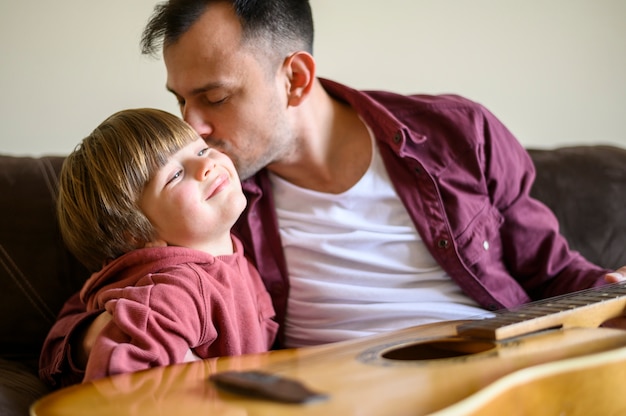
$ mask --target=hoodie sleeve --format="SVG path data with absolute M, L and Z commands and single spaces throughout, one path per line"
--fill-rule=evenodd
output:
M 115 374 L 133 372 L 153 367 L 183 362 L 186 352 L 201 340 L 216 339 L 217 333 L 213 326 L 207 323 L 207 300 L 197 274 L 187 266 L 165 273 L 151 274 L 142 279 L 137 285 L 130 287 L 106 289 L 105 298 L 105 307 L 112 315 L 113 319 L 102 332 L 93 348 L 86 370 L 84 381 L 91 380 Z

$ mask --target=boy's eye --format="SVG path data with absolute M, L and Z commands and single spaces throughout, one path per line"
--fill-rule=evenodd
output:
M 210 149 L 207 147 L 205 148 L 203 148 L 199 153 L 198 151 L 198 156 L 202 156 L 206 154 L 206 152 Z
M 182 175 L 182 170 L 178 170 L 167 182 L 167 184 L 169 184 L 178 178 Z

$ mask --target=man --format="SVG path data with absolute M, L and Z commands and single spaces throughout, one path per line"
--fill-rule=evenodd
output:
M 313 29 L 310 7 L 306 0 L 244 1 L 173 0 L 158 6 L 141 39 L 145 54 L 158 51 L 163 36 L 163 55 L 167 70 L 167 87 L 179 101 L 182 116 L 209 144 L 231 157 L 244 183 L 249 205 L 234 230 L 260 273 L 272 297 L 280 326 L 278 347 L 296 347 L 336 341 L 441 320 L 464 318 L 622 279 L 626 266 L 616 274 L 591 264 L 568 247 L 550 210 L 529 196 L 534 173 L 530 158 L 509 131 L 484 107 L 458 96 L 403 96 L 385 92 L 359 92 L 333 82 L 316 78 L 316 66 L 312 55 Z M 50 383 L 65 384 L 80 381 L 82 363 L 94 338 L 109 317 L 84 314 L 84 306 L 74 298 L 69 301 L 48 338 L 41 358 L 41 376 Z

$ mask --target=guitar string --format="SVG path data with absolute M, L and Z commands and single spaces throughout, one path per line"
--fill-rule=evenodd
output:
M 495 317 L 474 321 L 463 325 L 464 328 L 498 328 L 499 326 L 531 320 L 577 308 L 588 306 L 594 303 L 600 303 L 618 299 L 626 294 L 626 282 L 619 282 L 599 287 L 589 288 L 578 292 L 561 295 L 550 298 L 527 303 L 517 308 L 507 309 L 497 311 Z

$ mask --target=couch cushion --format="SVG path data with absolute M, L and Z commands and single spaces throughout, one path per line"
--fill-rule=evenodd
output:
M 533 159 L 537 172 L 537 177 L 531 193 L 551 208 L 558 218 L 561 230 L 573 249 L 579 251 L 590 261 L 606 268 L 614 269 L 626 264 L 626 149 L 609 146 L 575 146 L 546 150 L 530 149 L 529 153 Z
M 27 368 L 19 363 L 0 359 L 0 415 L 5 416 L 23 416 L 29 414 L 29 408 L 31 404 L 42 396 L 50 391 L 38 377 L 32 373 L 32 370 Z
M 56 220 L 55 207 L 58 174 L 63 157 L 47 157 L 37 158 L 0 156 L 0 280 L 1 284 L 0 298 L 0 332 L 2 339 L 0 346 L 0 357 L 36 361 L 43 341 L 64 301 L 79 289 L 87 274 L 85 270 L 67 251 L 62 243 Z

